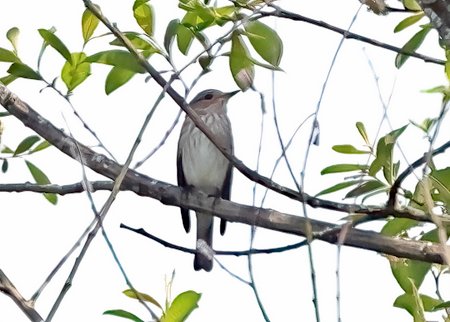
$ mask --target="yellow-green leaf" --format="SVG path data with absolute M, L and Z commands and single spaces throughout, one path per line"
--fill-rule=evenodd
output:
M 152 43 L 140 37 L 139 34 L 132 32 L 126 32 L 128 33 L 124 33 L 124 36 L 130 40 L 130 41 L 136 49 L 147 50 L 153 50 L 155 53 L 160 51 L 152 44 Z M 110 42 L 111 45 L 121 46 L 122 48 L 124 45 L 121 40 L 117 38 Z
M 162 306 L 151 296 L 145 293 L 143 293 L 130 289 L 126 289 L 128 290 L 123 291 L 123 295 L 124 294 L 129 297 L 135 299 L 137 299 L 148 302 L 153 304 L 162 310 L 163 310 Z
M 394 29 L 395 34 L 396 33 L 403 30 L 408 27 L 414 24 L 420 20 L 421 20 L 422 16 L 423 18 L 425 13 L 421 12 L 420 13 L 410 16 L 404 19 L 399 23 L 397 25 Z
M 19 155 L 20 154 L 30 149 L 34 144 L 40 140 L 40 139 L 38 136 L 34 135 L 30 136 L 29 136 L 21 141 L 14 152 L 13 156 Z
M 88 9 L 87 9 L 83 12 L 82 19 L 82 34 L 85 45 L 86 44 L 90 38 L 91 38 L 97 27 L 99 23 L 99 19 Z
M 164 49 L 165 47 L 167 53 L 170 54 L 171 50 L 171 46 L 175 37 L 177 34 L 179 24 L 179 20 L 178 19 L 174 19 L 169 22 L 169 23 L 166 29 L 165 35 L 164 38 Z
M 334 164 L 336 165 L 332 165 L 325 168 L 321 171 L 321 175 L 329 174 L 333 173 L 337 173 L 353 171 L 363 171 L 368 169 L 368 165 L 350 164 Z
M 45 173 L 32 163 L 28 161 L 25 161 L 28 168 L 36 183 L 42 185 L 49 184 L 51 183 L 47 176 L 46 177 Z M 55 205 L 56 205 L 57 201 L 57 197 L 56 194 L 52 193 L 43 193 L 44 197 L 51 203 Z
M 130 52 L 116 49 L 117 50 L 110 50 L 97 53 L 90 56 L 86 58 L 86 62 L 92 62 L 106 64 L 119 67 L 140 73 L 144 73 L 145 71 L 143 67 L 139 64 L 137 60 Z
M 90 63 L 85 61 L 86 57 L 85 53 L 82 52 L 78 53 L 71 53 L 72 59 L 71 58 L 72 63 L 66 61 L 62 69 L 61 73 L 61 77 L 66 86 L 68 91 L 72 91 L 86 79 L 90 74 Z
M 136 73 L 137 72 L 133 71 L 119 67 L 113 67 L 107 76 L 105 83 L 105 91 L 107 95 L 108 95 L 129 81 Z
M 370 143 L 364 124 L 361 122 L 357 122 L 356 125 L 358 131 L 363 139 L 367 145 L 370 145 Z
M 274 66 L 279 66 L 281 59 L 283 51 L 283 44 L 281 39 L 278 35 L 273 29 L 257 20 L 253 21 L 250 21 L 245 24 L 244 27 L 247 33 L 245 34 L 248 38 L 253 47 L 260 56 L 266 61 Z
M 316 197 L 327 194 L 332 193 L 337 191 L 342 190 L 351 186 L 359 184 L 362 181 L 360 180 L 353 180 L 349 181 L 345 181 L 334 185 L 321 191 L 315 195 Z
M 178 24 L 177 33 L 177 42 L 178 48 L 182 54 L 187 55 L 188 52 L 194 38 L 194 36 L 190 29 L 185 26 L 182 24 Z
M 16 62 L 20 62 L 20 60 L 16 55 L 15 53 L 11 51 L 0 47 L 0 62 L 12 62 L 12 63 Z
M 40 80 L 42 79 L 40 75 L 30 67 L 24 64 L 20 63 L 14 63 L 8 68 L 7 72 L 17 77 L 25 78 L 30 79 Z
M 411 53 L 417 52 L 416 51 L 420 46 L 431 29 L 430 25 L 423 27 L 423 29 L 416 33 L 402 48 L 403 53 L 404 52 Z M 401 53 L 398 53 L 395 59 L 395 65 L 398 69 L 399 68 L 409 59 L 410 55 Z
M 132 313 L 121 309 L 117 309 L 113 310 L 108 310 L 102 313 L 105 315 L 110 315 L 125 318 L 135 322 L 143 322 L 145 321 L 141 319 Z
M 254 79 L 254 64 L 251 59 L 247 48 L 240 35 L 235 31 L 232 36 L 232 44 L 229 61 L 230 69 L 233 77 L 236 83 L 243 92 L 252 86 Z
M 71 56 L 70 52 L 63 42 L 51 31 L 44 29 L 38 29 L 39 33 L 46 42 L 47 43 L 63 56 L 66 60 L 67 61 L 71 62 Z
M 369 151 L 360 150 L 351 145 L 345 144 L 347 145 L 336 145 L 332 147 L 333 150 L 339 153 L 348 154 L 368 154 L 371 152 Z
M 200 300 L 201 294 L 197 293 L 193 291 L 187 291 L 178 295 L 174 300 L 163 316 L 160 321 L 163 322 L 181 322 L 185 321 L 192 311 L 198 307 L 198 301 Z
M 15 52 L 17 53 L 18 47 L 17 45 L 19 33 L 19 29 L 17 27 L 13 27 L 8 30 L 6 35 L 8 40 L 9 40 L 13 47 Z
M 18 78 L 17 76 L 13 75 L 8 75 L 0 78 L 0 83 L 1 83 L 6 86 L 8 85 Z
M 154 18 L 153 7 L 145 1 L 140 0 L 136 0 L 134 3 L 133 8 L 133 13 L 137 23 L 144 31 L 147 35 L 153 35 L 154 25 Z
M 406 9 L 414 11 L 419 11 L 423 9 L 419 5 L 416 0 L 402 0 L 403 4 Z

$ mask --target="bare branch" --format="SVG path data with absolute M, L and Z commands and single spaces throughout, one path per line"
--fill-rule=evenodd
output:
M 370 44 L 374 46 L 383 48 L 394 52 L 399 53 L 420 59 L 426 62 L 442 65 L 445 65 L 445 61 L 428 56 L 416 53 L 417 52 L 410 52 L 406 51 L 401 48 L 372 39 L 361 35 L 350 32 L 346 30 L 329 24 L 325 22 L 316 20 L 302 15 L 285 10 L 272 4 L 270 6 L 276 10 L 269 12 L 263 12 L 259 13 L 264 17 L 269 16 L 274 16 L 278 17 L 292 20 L 305 22 L 320 27 L 327 29 L 340 34 L 347 39 L 353 39 Z
M 39 322 L 44 321 L 42 317 L 39 314 L 34 308 L 34 302 L 25 300 L 19 292 L 1 269 L 0 270 L 0 291 L 4 293 L 12 299 L 16 304 L 25 314 L 29 319 L 30 321 L 35 322 Z

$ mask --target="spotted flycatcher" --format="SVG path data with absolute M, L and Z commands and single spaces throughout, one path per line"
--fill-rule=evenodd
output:
M 178 185 L 182 187 L 194 187 L 209 195 L 229 200 L 232 180 L 232 165 L 209 139 L 198 129 L 190 118 L 186 116 L 179 138 L 177 156 L 177 171 Z M 216 142 L 231 153 L 233 152 L 233 141 L 230 121 L 226 114 L 226 106 L 229 99 L 239 91 L 224 93 L 218 90 L 210 89 L 201 92 L 190 102 L 190 106 L 200 117 L 214 135 Z M 197 212 L 197 244 L 194 262 L 194 269 L 210 271 L 213 265 L 213 256 L 211 251 L 213 234 L 213 215 Z M 189 210 L 181 208 L 183 225 L 187 233 L 190 229 L 190 223 Z M 220 226 L 220 234 L 224 234 L 227 222 L 222 219 Z

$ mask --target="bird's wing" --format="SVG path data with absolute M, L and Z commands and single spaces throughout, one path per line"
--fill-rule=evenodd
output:
M 182 165 L 182 159 L 180 151 L 177 156 L 177 176 L 178 186 L 182 187 L 186 187 L 187 186 Z M 190 224 L 189 209 L 187 209 L 180 207 L 182 218 L 183 226 L 186 232 L 190 232 Z
M 221 198 L 226 200 L 230 200 L 231 188 L 232 182 L 233 168 L 231 164 L 231 162 L 228 167 L 225 179 L 222 187 L 222 191 Z M 220 225 L 220 235 L 224 235 L 226 228 L 226 220 L 222 219 L 221 218 Z

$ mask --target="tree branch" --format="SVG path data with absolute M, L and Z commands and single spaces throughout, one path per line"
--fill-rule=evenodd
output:
M 16 304 L 32 322 L 40 322 L 44 321 L 43 319 L 39 314 L 34 308 L 34 302 L 25 300 L 19 292 L 1 269 L 0 270 L 0 291 L 4 293 L 12 299 Z
M 288 19 L 296 21 L 300 21 L 315 25 L 316 26 L 321 27 L 340 34 L 347 39 L 353 39 L 370 44 L 374 46 L 383 48 L 394 52 L 399 53 L 420 59 L 426 62 L 442 65 L 445 65 L 445 61 L 428 56 L 420 54 L 413 52 L 406 51 L 401 48 L 372 39 L 358 34 L 353 33 L 341 28 L 334 26 L 322 21 L 320 21 L 291 12 L 283 9 L 270 3 L 270 7 L 274 8 L 276 10 L 269 12 L 260 12 L 261 16 L 265 17 L 272 16 Z
M 178 187 L 149 177 L 129 169 L 124 178 L 121 189 L 132 191 L 141 196 L 151 197 L 167 205 L 188 208 L 193 210 L 215 215 L 232 222 L 237 222 L 301 236 L 311 236 L 332 243 L 337 243 L 340 231 L 340 226 L 324 222 L 291 215 L 272 210 L 248 206 L 208 196 L 200 191 L 194 190 L 188 192 Z M 9 112 L 68 156 L 83 163 L 92 170 L 113 180 L 119 175 L 122 167 L 105 156 L 94 151 L 80 143 L 78 143 L 36 112 L 26 103 L 21 100 L 4 86 L 0 84 L 0 105 L 4 106 Z M 343 244 L 396 256 L 443 264 L 442 252 L 447 248 L 443 249 L 441 245 L 425 242 L 387 237 L 374 232 L 350 228 Z M 364 213 L 372 215 L 386 215 L 393 210 L 380 207 L 343 204 L 311 197 L 307 204 L 317 207 L 351 213 Z M 427 215 L 410 213 L 405 210 L 396 212 L 396 216 L 411 218 L 425 221 L 429 220 Z M 82 156 L 80 161 L 78 150 Z

